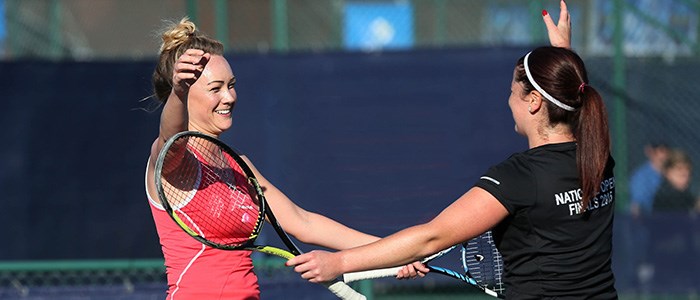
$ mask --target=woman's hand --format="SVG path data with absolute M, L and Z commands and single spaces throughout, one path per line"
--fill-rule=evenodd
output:
M 198 49 L 187 49 L 176 61 L 173 67 L 173 92 L 182 99 L 187 95 L 190 87 L 200 76 L 210 58 L 210 54 Z
M 294 266 L 294 271 L 302 275 L 301 277 L 313 283 L 325 282 L 333 280 L 342 274 L 340 258 L 334 253 L 319 250 L 315 250 L 310 252 L 302 254 L 291 259 L 286 262 L 286 266 Z
M 557 24 L 555 25 L 551 17 L 546 10 L 542 10 L 543 17 L 547 30 L 550 42 L 552 46 L 564 48 L 571 49 L 571 22 L 570 17 L 565 1 L 561 0 L 560 3 L 560 14 L 559 19 Z
M 286 266 L 293 266 L 295 272 L 299 273 L 301 277 L 313 283 L 323 282 L 332 280 L 343 274 L 341 258 L 335 253 L 318 250 L 316 250 L 294 257 L 286 262 Z M 420 262 L 414 262 L 403 267 L 396 276 L 397 279 L 407 279 L 419 277 L 423 277 L 430 271 L 425 265 Z
M 397 275 L 396 278 L 400 280 L 403 279 L 410 279 L 418 277 L 424 277 L 426 273 L 430 271 L 423 263 L 419 262 L 414 262 L 414 263 L 403 266 Z

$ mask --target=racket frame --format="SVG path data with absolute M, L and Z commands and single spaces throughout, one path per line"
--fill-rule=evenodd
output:
M 477 280 L 471 275 L 464 261 L 466 259 L 462 253 L 462 258 L 463 265 L 466 271 L 464 274 L 453 270 L 437 266 L 433 266 L 428 263 L 438 258 L 443 256 L 459 246 L 463 249 L 468 242 L 466 242 L 461 244 L 455 245 L 438 252 L 421 260 L 426 266 L 432 272 L 453 278 L 469 284 L 477 288 L 488 295 L 497 298 L 504 299 L 505 295 L 492 289 L 479 284 Z M 390 267 L 392 268 L 387 268 L 364 271 L 347 273 L 343 275 L 343 281 L 347 283 L 363 280 L 382 278 L 397 276 L 402 267 Z M 481 235 L 475 238 L 476 239 L 481 237 Z
M 157 158 L 155 168 L 155 183 L 160 201 L 166 211 L 171 217 L 186 233 L 202 243 L 213 248 L 224 250 L 249 250 L 290 259 L 302 253 L 286 232 L 282 229 L 267 202 L 261 187 L 252 170 L 237 152 L 216 137 L 195 131 L 183 131 L 174 135 L 166 141 Z M 265 222 L 259 218 L 256 228 L 247 242 L 240 245 L 225 245 L 213 242 L 205 238 L 192 229 L 177 215 L 165 196 L 162 179 L 162 173 L 163 163 L 168 151 L 176 141 L 184 136 L 191 136 L 204 139 L 213 143 L 230 156 L 241 167 L 248 182 L 253 188 L 259 200 L 259 209 L 265 216 L 288 250 L 266 245 L 255 245 L 254 241 L 259 235 Z M 340 298 L 346 300 L 365 300 L 365 296 L 354 290 L 342 281 L 336 281 L 320 283 Z

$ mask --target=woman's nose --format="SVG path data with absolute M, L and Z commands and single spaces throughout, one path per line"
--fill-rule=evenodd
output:
M 237 94 L 236 94 L 235 90 L 231 89 L 226 94 L 224 98 L 224 102 L 235 102 L 237 98 Z

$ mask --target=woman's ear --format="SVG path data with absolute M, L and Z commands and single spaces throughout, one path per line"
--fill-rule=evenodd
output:
M 533 114 L 540 110 L 542 106 L 542 96 L 539 92 L 535 91 L 532 91 L 527 95 L 526 99 L 529 103 L 528 109 L 531 114 Z

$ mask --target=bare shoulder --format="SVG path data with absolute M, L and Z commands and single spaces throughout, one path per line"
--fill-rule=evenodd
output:
M 155 166 L 156 160 L 163 145 L 160 138 L 156 138 L 152 144 L 151 146 L 149 159 L 149 163 L 148 167 L 149 173 L 155 169 Z

